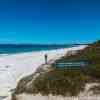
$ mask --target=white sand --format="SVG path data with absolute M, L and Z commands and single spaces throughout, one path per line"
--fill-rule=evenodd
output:
M 21 94 L 15 97 L 17 97 L 17 100 L 100 100 L 100 96 L 82 96 L 80 97 L 81 96 L 73 97 L 69 97 L 55 96 L 50 95 L 48 96 L 43 96 L 40 94 L 34 95 L 30 94 L 26 94 L 25 93 Z
M 44 63 L 44 55 L 45 53 L 49 55 L 48 56 L 49 60 L 53 60 L 52 59 L 54 60 L 64 55 L 66 55 L 64 54 L 68 52 L 66 51 L 75 50 L 79 50 L 84 48 L 87 46 L 78 46 L 80 47 L 75 47 L 63 49 L 53 50 L 46 51 L 36 52 L 25 53 L 12 55 L 8 55 L 0 56 L 0 96 L 8 96 L 10 92 L 8 91 L 11 89 L 15 88 L 16 86 L 18 81 L 24 76 L 30 75 L 30 74 L 35 72 L 38 67 L 39 66 Z

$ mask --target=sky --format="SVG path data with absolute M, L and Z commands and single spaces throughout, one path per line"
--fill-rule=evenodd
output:
M 89 43 L 97 40 L 100 39 L 100 0 L 0 0 L 0 43 L 31 43 L 35 44 L 36 43 L 43 44 L 54 43 L 58 44 L 63 43 Z

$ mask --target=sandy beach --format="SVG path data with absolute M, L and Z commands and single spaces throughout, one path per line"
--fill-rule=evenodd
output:
M 23 77 L 31 74 L 34 73 L 39 66 L 44 63 L 44 55 L 47 54 L 48 54 L 48 61 L 52 60 L 53 61 L 60 58 L 61 57 L 65 55 L 68 51 L 73 50 L 78 50 L 82 49 L 86 47 L 85 45 L 76 47 L 62 49 L 52 50 L 46 51 L 34 52 L 24 53 L 18 54 L 8 55 L 4 55 L 0 57 L 0 96 L 3 97 L 7 96 L 7 98 L 10 94 L 10 90 L 15 88 L 17 84 L 18 81 Z

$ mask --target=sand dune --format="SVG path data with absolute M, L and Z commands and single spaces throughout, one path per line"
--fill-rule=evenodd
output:
M 34 73 L 39 66 L 44 63 L 44 54 L 48 54 L 48 58 L 50 58 L 47 60 L 54 60 L 59 58 L 69 51 L 72 50 L 79 50 L 84 48 L 87 46 L 78 46 L 80 47 L 75 47 L 63 49 L 52 50 L 46 51 L 36 52 L 24 53 L 12 55 L 5 55 L 0 57 L 0 96 L 6 96 L 10 95 L 10 92 L 9 91 L 14 88 L 16 87 L 18 81 L 23 77 L 32 74 L 30 73 Z

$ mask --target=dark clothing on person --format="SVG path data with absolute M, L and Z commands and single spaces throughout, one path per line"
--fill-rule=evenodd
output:
M 45 54 L 45 64 L 47 64 L 48 56 L 49 55 Z

